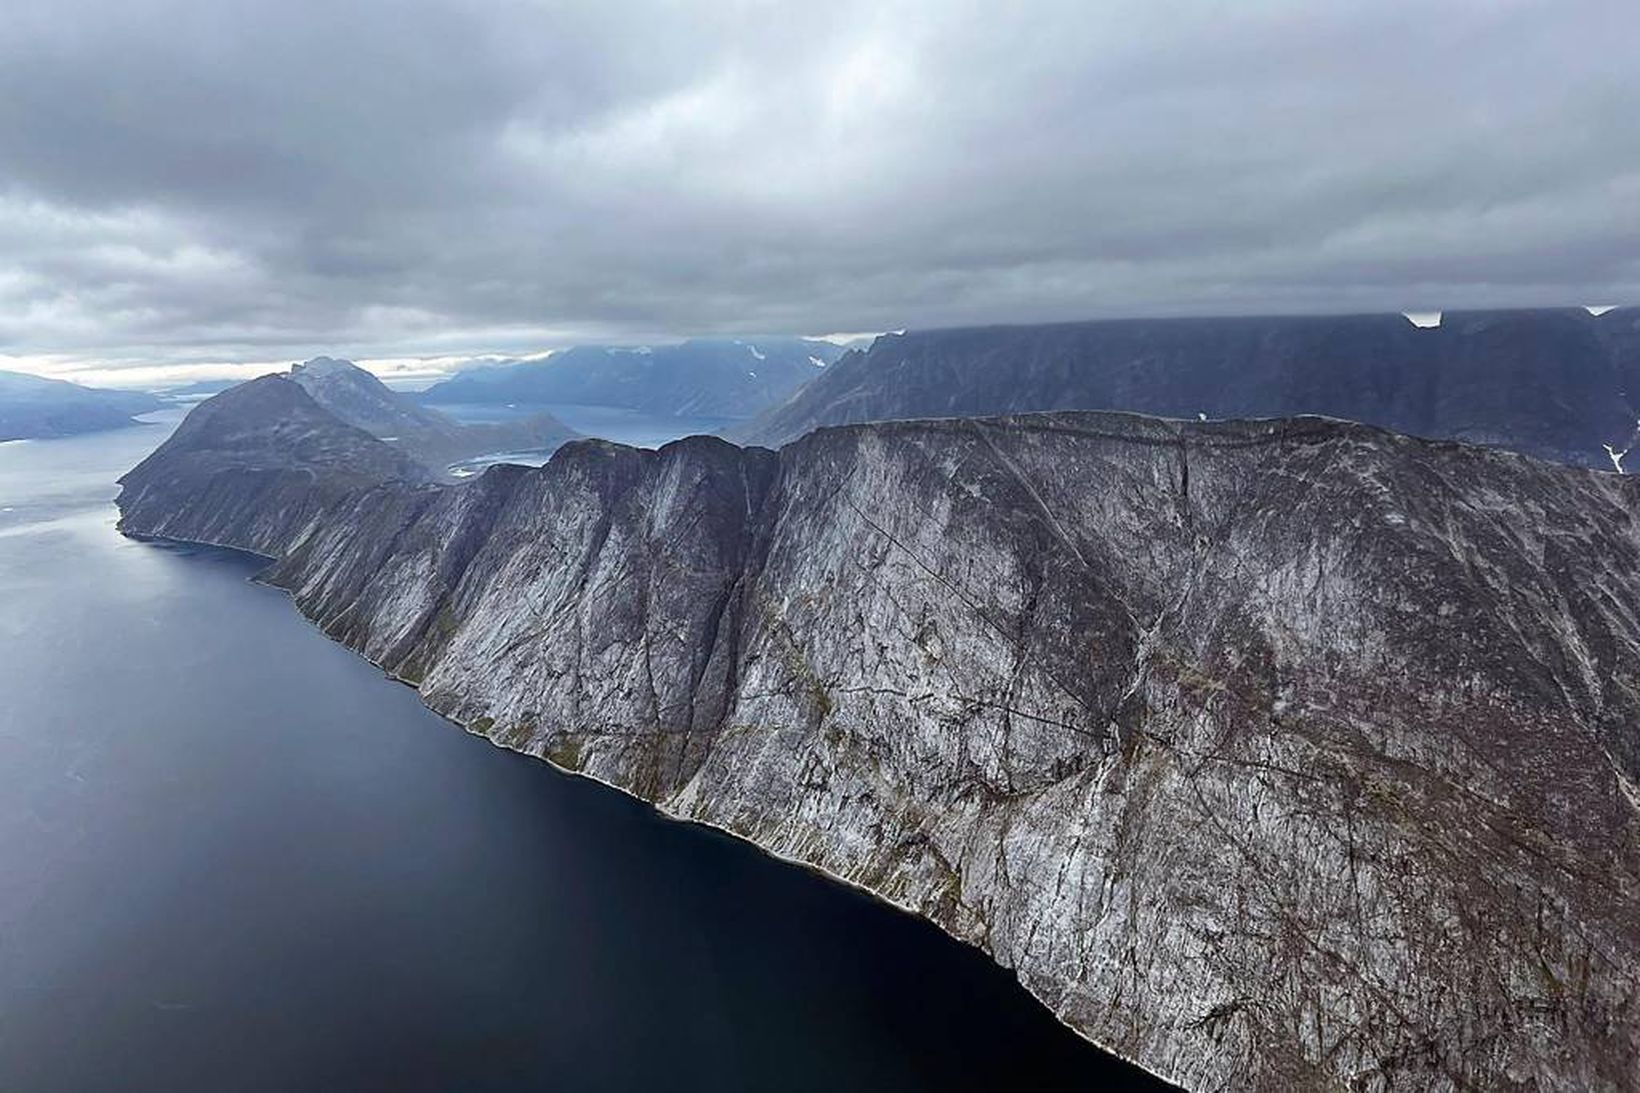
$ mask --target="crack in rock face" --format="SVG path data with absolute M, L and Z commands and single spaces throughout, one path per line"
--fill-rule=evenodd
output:
M 869 889 L 984 949 L 1078 1032 L 1190 1089 L 1620 1089 L 1640 1070 L 1640 487 L 1633 479 L 1323 419 L 1185 422 L 1091 412 L 824 428 L 774 453 L 697 436 L 652 452 L 592 441 L 568 444 L 543 468 L 496 467 L 461 487 L 418 482 L 362 433 L 331 430 L 298 399 L 219 403 L 213 429 L 185 428 L 122 481 L 123 530 L 242 546 L 276 559 L 265 575 L 326 631 L 419 688 L 428 705 L 501 743 L 642 795 L 670 814 L 711 824 Z M 305 441 L 274 465 L 265 439 L 291 413 L 302 419 Z

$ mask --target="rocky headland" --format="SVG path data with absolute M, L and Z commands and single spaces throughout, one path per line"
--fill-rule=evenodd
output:
M 1634 479 L 1322 418 L 1206 422 L 1075 412 L 821 428 L 776 451 L 696 436 L 651 452 L 595 441 L 569 442 L 541 469 L 499 465 L 461 486 L 437 484 L 401 452 L 330 414 L 287 377 L 270 376 L 204 402 L 165 445 L 122 479 L 121 528 L 128 533 L 231 545 L 275 559 L 265 575 L 323 630 L 418 688 L 426 704 L 496 742 L 623 788 L 682 818 L 712 824 L 875 892 L 990 953 L 1073 1029 L 1189 1089 L 1622 1089 L 1640 1069 L 1640 485 Z

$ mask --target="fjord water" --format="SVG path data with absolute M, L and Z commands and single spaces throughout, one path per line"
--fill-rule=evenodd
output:
M 495 404 L 436 404 L 431 407 L 465 424 L 504 422 L 546 411 L 580 434 L 638 447 L 655 448 L 681 436 L 692 434 L 713 434 L 736 420 L 722 417 L 684 417 L 648 414 L 627 408 L 553 403 L 525 405 Z M 550 457 L 550 451 L 503 452 L 466 460 L 453 467 L 458 477 L 470 476 L 497 462 L 511 462 L 538 467 Z
M 248 582 L 258 562 L 229 552 L 128 542 L 114 532 L 113 479 L 164 438 L 164 424 L 66 440 L 0 445 L 0 1090 L 819 1090 L 1134 1088 L 1147 1080 L 1063 1030 L 1000 969 L 921 922 L 713 832 L 662 820 L 641 803 L 462 733 L 302 620 L 281 593 Z

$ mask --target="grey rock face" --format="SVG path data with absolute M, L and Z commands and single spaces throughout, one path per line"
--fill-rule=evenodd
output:
M 1634 311 L 1613 311 L 1596 318 L 1581 309 L 1446 314 L 1439 328 L 1419 329 L 1401 315 L 1270 318 L 1134 320 L 917 332 L 880 338 L 867 353 L 850 354 L 777 408 L 730 435 L 739 440 L 770 445 L 785 443 L 818 426 L 911 418 L 984 416 L 1015 412 L 1072 409 L 1124 410 L 1189 419 L 1202 415 L 1215 419 L 1319 414 L 1375 424 L 1404 433 L 1500 446 L 1580 465 L 1610 468 L 1604 445 L 1622 447 L 1640 419 L 1640 343 Z
M 1190 1089 L 1632 1089 L 1640 1052 L 1640 482 L 1323 419 L 1188 424 L 1115 414 L 1065 413 L 823 429 L 776 453 L 697 437 L 651 452 L 577 441 L 539 470 L 498 466 L 462 488 L 406 482 L 378 451 L 358 480 L 329 477 L 312 459 L 269 487 L 254 439 L 243 461 L 184 432 L 125 479 L 125 530 L 232 543 L 276 556 L 270 578 L 324 629 L 419 688 L 427 704 L 496 741 L 640 794 L 673 815 L 712 824 L 875 891 L 987 951 L 1075 1029 Z
M 194 407 L 167 442 L 121 479 L 120 501 L 123 525 L 134 533 L 197 540 L 278 556 L 294 530 L 314 528 L 339 504 L 361 490 L 386 482 L 417 484 L 427 481 L 427 470 L 400 451 L 333 417 L 287 376 L 269 375 L 239 385 Z

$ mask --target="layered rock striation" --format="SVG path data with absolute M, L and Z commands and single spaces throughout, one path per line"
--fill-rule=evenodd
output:
M 122 482 L 123 530 L 239 546 L 276 559 L 266 575 L 324 630 L 418 688 L 428 705 L 499 743 L 578 771 L 872 890 L 987 951 L 1078 1032 L 1190 1089 L 1617 1089 L 1631 1086 L 1640 1064 L 1640 482 L 1321 418 L 1198 424 L 1098 412 L 824 428 L 776 452 L 694 437 L 650 452 L 594 441 L 571 442 L 541 469 L 497 466 L 463 487 L 432 486 L 361 431 L 321 421 L 269 379 L 256 402 L 201 412 Z M 302 414 L 293 444 L 272 438 L 290 411 Z

